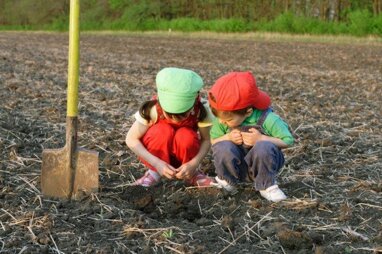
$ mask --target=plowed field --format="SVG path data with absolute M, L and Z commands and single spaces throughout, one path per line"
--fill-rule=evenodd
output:
M 99 152 L 100 191 L 75 202 L 44 197 L 40 188 L 41 154 L 44 149 L 64 147 L 65 140 L 66 91 L 68 34 L 28 33 L 1 33 L 0 39 L 0 252 L 5 253 L 331 253 L 377 253 L 382 251 L 382 45 L 345 44 L 197 38 L 168 36 L 106 35 L 82 34 L 81 39 L 80 99 L 80 122 L 79 145 Z M 181 182 L 163 181 L 159 186 L 148 189 L 128 186 L 146 170 L 124 143 L 125 135 L 134 120 L 132 116 L 142 102 L 149 99 L 155 92 L 155 75 L 162 68 L 172 66 L 192 69 L 203 76 L 206 91 L 218 77 L 230 71 L 252 71 L 257 79 L 259 87 L 271 94 L 274 110 L 288 122 L 298 138 L 295 145 L 285 151 L 286 163 L 279 177 L 279 184 L 289 198 L 285 201 L 275 204 L 266 201 L 249 186 L 244 186 L 237 195 L 232 196 L 218 189 L 210 188 L 199 189 L 187 187 Z M 215 175 L 210 154 L 203 162 L 203 171 Z

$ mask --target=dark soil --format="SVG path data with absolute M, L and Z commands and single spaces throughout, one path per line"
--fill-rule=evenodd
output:
M 0 252 L 5 253 L 376 253 L 382 251 L 382 114 L 382 45 L 362 45 L 242 40 L 207 39 L 167 36 L 97 35 L 83 34 L 81 38 L 80 145 L 99 152 L 100 191 L 75 202 L 44 197 L 40 191 L 41 152 L 47 148 L 62 148 L 65 142 L 67 55 L 67 34 L 29 33 L 1 33 L 0 39 Z M 154 77 L 161 68 L 170 66 L 189 68 L 203 76 L 207 90 L 218 77 L 232 70 L 250 70 L 256 75 L 259 87 L 271 94 L 275 111 L 287 120 L 298 138 L 295 146 L 285 151 L 287 162 L 280 175 L 279 184 L 289 197 L 286 201 L 275 204 L 265 200 L 249 186 L 245 186 L 234 196 L 213 188 L 198 189 L 186 187 L 182 182 L 165 181 L 157 187 L 149 189 L 127 186 L 144 172 L 144 168 L 124 143 L 125 135 L 133 120 L 132 116 L 142 101 L 149 99 L 155 90 Z M 211 175 L 215 174 L 210 154 L 203 163 L 203 169 Z

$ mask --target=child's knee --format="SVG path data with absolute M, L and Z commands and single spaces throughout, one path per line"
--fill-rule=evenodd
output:
M 162 122 L 154 125 L 147 131 L 150 132 L 154 132 L 152 133 L 156 135 L 154 136 L 159 136 L 169 138 L 173 138 L 173 137 L 175 133 L 174 129 L 168 124 Z
M 255 161 L 266 163 L 271 162 L 275 165 L 276 165 L 276 168 L 281 168 L 284 163 L 284 156 L 281 150 L 274 144 L 268 141 L 260 141 L 252 148 L 250 152 L 246 158 L 247 164 L 252 165 L 254 160 Z
M 177 129 L 174 135 L 174 142 L 179 146 L 187 147 L 194 146 L 199 143 L 199 141 L 198 134 L 193 130 L 189 128 L 184 127 Z
M 212 147 L 213 156 L 215 157 L 219 157 L 228 159 L 234 157 L 235 157 L 240 154 L 240 149 L 237 145 L 230 141 L 220 141 L 222 142 L 215 143 Z
M 279 150 L 276 145 L 268 141 L 259 141 L 261 142 L 257 142 L 255 146 L 252 149 L 254 154 L 255 154 L 259 157 L 265 157 L 271 155 L 272 155 L 276 152 L 279 152 Z
M 164 123 L 157 123 L 148 129 L 142 139 L 143 144 L 147 147 L 152 145 L 157 146 L 161 144 L 167 144 L 173 139 L 175 132 L 173 128 L 168 124 Z

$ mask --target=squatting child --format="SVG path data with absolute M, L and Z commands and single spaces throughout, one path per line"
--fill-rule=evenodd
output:
M 210 186 L 215 182 L 214 178 L 210 178 L 199 170 L 199 165 L 211 147 L 209 132 L 213 116 L 209 109 L 207 101 L 203 103 L 199 94 L 200 89 L 203 87 L 203 80 L 198 74 L 190 70 L 177 68 L 164 68 L 156 75 L 157 96 L 151 100 L 143 103 L 139 110 L 135 115 L 135 121 L 129 130 L 126 136 L 126 144 L 139 158 L 148 168 L 145 174 L 133 184 L 147 187 L 153 186 L 159 183 L 162 176 L 171 179 L 179 179 L 184 180 L 187 185 L 203 187 Z
M 214 121 L 210 132 L 214 162 L 217 176 L 216 180 L 219 186 L 231 192 L 236 192 L 238 184 L 242 182 L 252 182 L 255 189 L 259 191 L 261 195 L 268 200 L 277 202 L 287 198 L 276 182 L 276 177 L 284 162 L 284 157 L 281 150 L 293 144 L 294 139 L 286 123 L 270 109 L 271 99 L 266 93 L 258 89 L 255 78 L 250 72 L 231 72 L 218 79 L 209 91 L 209 101 L 213 114 L 217 117 Z

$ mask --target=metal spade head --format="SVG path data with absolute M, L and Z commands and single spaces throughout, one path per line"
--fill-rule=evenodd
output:
M 42 164 L 41 183 L 42 193 L 46 196 L 71 199 L 72 198 L 76 199 L 85 194 L 98 191 L 99 181 L 98 152 L 80 148 L 77 148 L 77 118 L 72 118 L 68 117 L 67 124 L 66 146 L 61 149 L 44 149 L 42 155 Z

